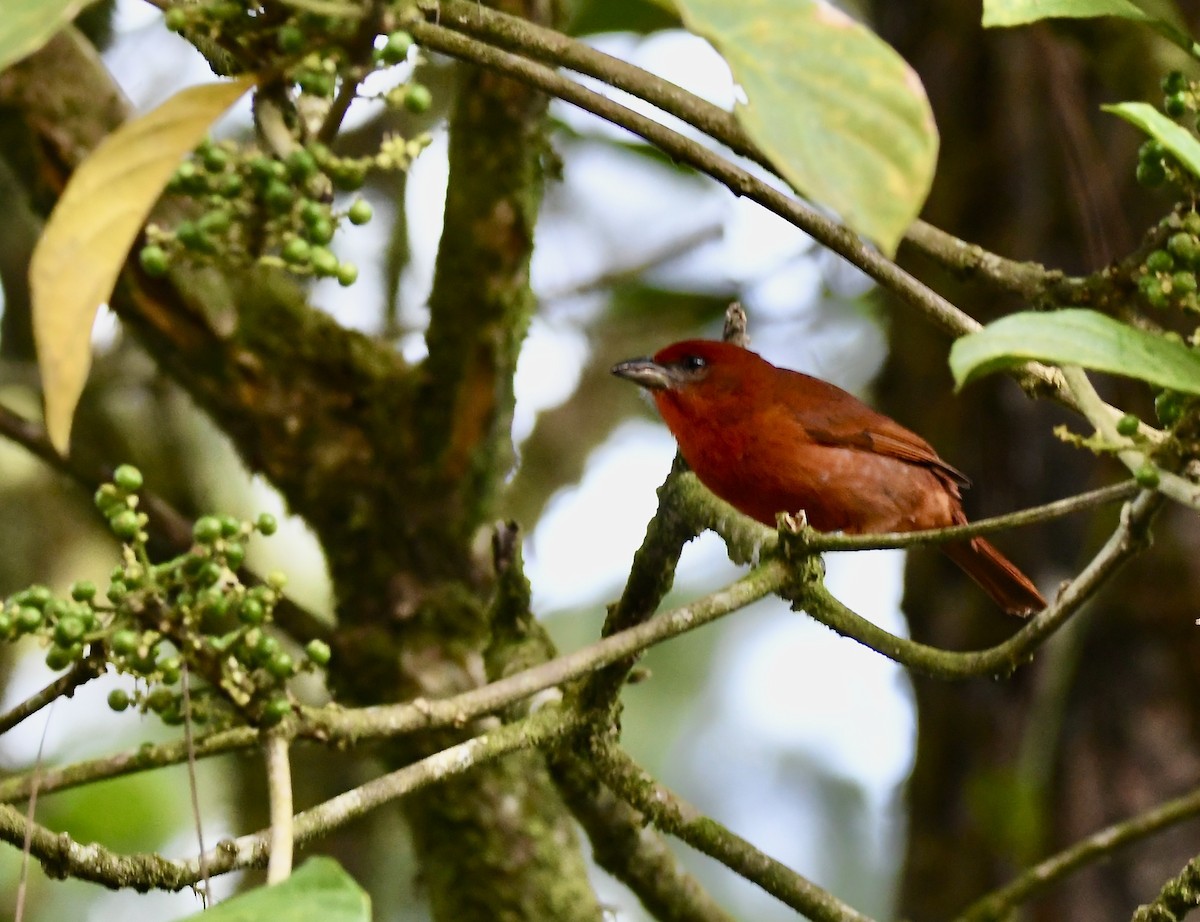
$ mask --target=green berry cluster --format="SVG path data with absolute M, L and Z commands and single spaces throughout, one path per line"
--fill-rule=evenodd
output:
M 1167 74 L 1161 81 L 1161 88 L 1164 94 L 1163 105 L 1164 112 L 1172 118 L 1180 118 L 1189 113 L 1194 113 L 1197 109 L 1197 102 L 1196 85 L 1185 77 L 1181 71 L 1175 70 Z
M 1137 289 L 1147 305 L 1158 310 L 1173 308 L 1200 312 L 1200 296 L 1198 292 L 1197 272 L 1200 268 L 1200 214 L 1189 210 L 1181 218 L 1171 214 L 1163 223 L 1163 230 L 1169 233 L 1162 246 L 1149 253 L 1136 279 Z
M 253 151 L 240 151 L 234 143 L 206 141 L 176 170 L 167 190 L 191 198 L 203 210 L 196 218 L 182 221 L 170 230 L 152 224 L 147 230 L 148 242 L 139 253 L 140 266 L 151 276 L 160 276 L 180 257 L 203 260 L 220 258 L 224 263 L 244 263 L 253 260 L 286 267 L 297 274 L 336 278 L 344 285 L 351 285 L 359 272 L 351 262 L 339 261 L 328 247 L 341 223 L 361 225 L 370 221 L 374 213 L 366 199 L 354 198 L 345 209 L 334 206 L 332 189 L 358 189 L 371 167 L 408 168 L 411 156 L 401 162 L 383 152 L 368 158 L 335 157 L 324 144 L 315 143 L 294 149 L 284 160 Z
M 304 276 L 335 279 L 348 287 L 359 277 L 356 265 L 337 258 L 329 246 L 343 223 L 364 224 L 372 218 L 370 204 L 358 197 L 343 208 L 335 204 L 335 193 L 361 189 L 370 171 L 405 170 L 429 142 L 428 134 L 409 139 L 386 138 L 377 152 L 354 158 L 335 155 L 326 145 L 308 140 L 342 84 L 358 85 L 372 65 L 363 66 L 359 52 L 349 52 L 350 43 L 361 41 L 359 18 L 310 10 L 299 4 L 264 15 L 260 6 L 225 0 L 201 0 L 170 7 L 165 14 L 166 25 L 206 48 L 228 53 L 232 72 L 240 61 L 267 62 L 287 89 L 281 92 L 283 138 L 272 135 L 270 142 L 249 150 L 233 142 L 205 142 L 176 170 L 166 190 L 192 201 L 191 216 L 171 228 L 151 225 L 138 258 L 143 271 L 152 276 L 163 276 L 177 260 L 245 264 L 256 261 Z M 385 69 L 412 59 L 413 37 L 401 29 L 374 38 L 373 67 Z M 429 89 L 411 79 L 382 97 L 413 112 L 426 112 L 433 103 Z
M 185 718 L 180 682 L 185 661 L 191 676 L 191 714 L 197 723 L 250 721 L 265 725 L 277 722 L 292 710 L 286 683 L 298 673 L 328 664 L 330 648 L 321 641 L 312 641 L 301 656 L 291 653 L 270 630 L 274 611 L 286 577 L 273 573 L 263 585 L 245 585 L 237 573 L 245 558 L 247 541 L 253 534 L 270 535 L 277 529 L 276 519 L 266 513 L 249 523 L 227 515 L 200 517 L 193 527 L 193 546 L 185 553 L 158 564 L 150 561 L 147 551 L 146 515 L 139 510 L 140 471 L 124 464 L 96 492 L 95 503 L 122 544 L 121 561 L 113 570 L 103 597 L 94 582 L 73 583 L 67 599 L 56 598 L 48 588 L 38 585 L 14 594 L 0 606 L 0 641 L 35 636 L 47 646 L 46 663 L 53 669 L 64 669 L 90 656 L 137 680 L 136 691 L 114 690 L 109 697 L 110 707 L 121 712 L 133 705 L 174 725 Z

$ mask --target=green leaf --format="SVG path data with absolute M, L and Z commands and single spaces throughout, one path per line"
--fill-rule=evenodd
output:
M 575 36 L 606 32 L 632 32 L 645 34 L 656 30 L 679 27 L 679 16 L 670 0 L 575 0 L 567 3 L 567 33 Z
M 897 53 L 865 27 L 822 0 L 676 0 L 687 29 L 710 40 L 726 60 L 748 99 L 735 112 L 747 133 L 794 189 L 836 212 L 847 225 L 891 254 L 926 199 L 936 164 L 938 137 L 932 113 L 919 78 Z
M 1115 114 L 1142 129 L 1145 133 L 1161 142 L 1189 172 L 1200 178 L 1200 141 L 1189 131 L 1178 124 L 1151 105 L 1140 102 L 1127 102 L 1102 106 L 1103 111 Z
M 1008 27 L 1022 25 L 1049 18 L 1077 18 L 1116 17 L 1146 24 L 1173 43 L 1192 54 L 1195 45 L 1186 31 L 1168 19 L 1150 14 L 1131 0 L 984 0 L 983 23 L 984 27 Z
M 47 432 L 56 450 L 67 453 L 72 418 L 91 363 L 91 329 L 99 306 L 109 298 L 132 243 L 181 158 L 201 141 L 214 121 L 245 93 L 255 80 L 246 76 L 238 80 L 190 87 L 176 94 L 150 113 L 128 122 L 107 137 L 75 171 L 51 215 L 31 259 L 30 278 L 34 332 L 43 386 Z
M 308 860 L 286 880 L 273 886 L 258 888 L 239 895 L 203 912 L 190 916 L 180 922 L 261 922 L 268 919 L 272 922 L 371 922 L 370 898 L 335 860 L 325 857 L 315 857 Z
M 1142 380 L 1152 385 L 1200 395 L 1200 352 L 1181 342 L 1135 328 L 1093 311 L 1082 309 L 1065 309 L 1048 313 L 1024 312 L 1011 315 L 955 342 L 950 353 L 950 366 L 958 387 L 991 373 L 1028 361 L 1074 365 Z
M 3 15 L 0 15 L 0 71 L 38 50 L 63 27 L 72 21 L 79 11 L 94 0 L 4 0 Z

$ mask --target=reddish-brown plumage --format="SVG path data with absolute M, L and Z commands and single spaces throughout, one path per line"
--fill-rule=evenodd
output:
M 747 515 L 773 527 L 778 512 L 804 512 L 810 525 L 820 530 L 853 533 L 903 532 L 965 523 L 960 494 L 967 478 L 940 459 L 926 441 L 832 384 L 769 363 L 751 351 L 723 342 L 687 341 L 667 346 L 651 359 L 636 359 L 616 365 L 612 372 L 648 388 L 690 467 L 711 491 Z M 1031 582 L 989 542 L 979 537 L 942 548 L 1008 613 L 1026 616 L 1046 604 Z

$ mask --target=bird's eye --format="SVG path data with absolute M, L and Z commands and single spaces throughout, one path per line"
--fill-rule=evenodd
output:
M 684 369 L 691 372 L 699 371 L 707 367 L 708 363 L 703 357 L 696 355 L 688 355 L 683 358 L 681 364 Z

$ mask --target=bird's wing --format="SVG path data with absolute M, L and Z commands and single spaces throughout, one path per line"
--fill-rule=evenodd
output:
M 905 462 L 931 468 L 962 488 L 970 485 L 966 476 L 940 458 L 928 442 L 888 417 L 878 413 L 847 392 L 819 379 L 809 379 L 822 386 L 820 398 L 802 414 L 794 414 L 811 439 L 818 444 L 854 449 L 895 458 Z

